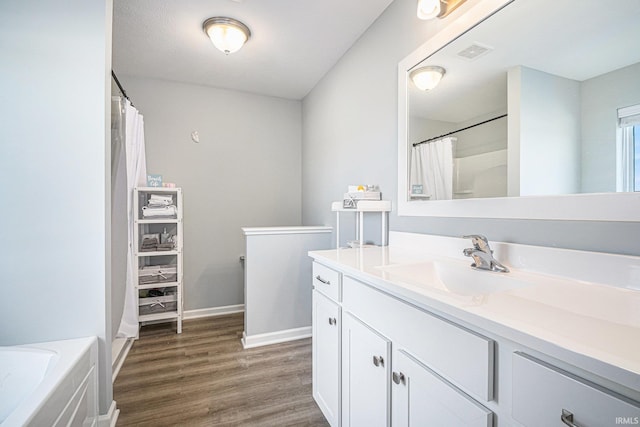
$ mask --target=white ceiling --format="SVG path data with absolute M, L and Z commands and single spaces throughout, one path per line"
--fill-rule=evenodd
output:
M 140 0 L 115 0 L 113 22 L 113 68 L 117 75 L 126 75 L 154 78 L 226 88 L 291 99 L 302 99 L 387 7 L 393 0 Z M 240 51 L 226 56 L 215 48 L 202 30 L 202 24 L 208 17 L 227 16 L 240 20 L 250 28 L 253 36 Z
M 439 86 L 428 92 L 419 91 L 412 85 L 410 92 L 410 109 L 412 115 L 450 122 L 462 122 L 486 114 L 506 109 L 507 69 L 521 65 L 573 80 L 582 81 L 633 64 L 640 62 L 640 52 L 638 45 L 640 38 L 640 0 L 619 0 L 606 6 L 601 0 L 581 0 L 577 2 L 550 0 L 516 1 L 505 8 L 424 61 L 421 65 L 441 65 L 448 71 Z M 492 51 L 472 61 L 460 58 L 457 54 L 475 42 L 492 47 Z

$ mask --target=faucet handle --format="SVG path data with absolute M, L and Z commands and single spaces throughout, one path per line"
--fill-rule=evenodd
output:
M 490 251 L 488 240 L 485 236 L 477 234 L 472 234 L 474 235 L 467 235 L 463 236 L 463 238 L 472 240 L 472 244 L 474 245 L 475 249 L 477 249 L 485 252 Z

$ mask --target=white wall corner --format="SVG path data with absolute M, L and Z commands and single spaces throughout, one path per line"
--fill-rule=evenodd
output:
M 115 427 L 120 411 L 116 406 L 116 402 L 112 401 L 107 413 L 103 415 L 99 415 L 98 420 L 97 427 Z

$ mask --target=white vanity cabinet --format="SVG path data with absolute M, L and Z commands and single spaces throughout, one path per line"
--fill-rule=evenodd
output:
M 342 426 L 356 427 L 360 426 L 375 427 L 397 426 L 408 427 L 440 426 L 455 427 L 490 427 L 492 423 L 492 412 L 481 405 L 431 370 L 404 350 L 391 349 L 393 342 L 349 313 L 343 315 L 342 340 Z
M 350 314 L 344 314 L 343 318 L 342 337 L 342 427 L 352 427 L 365 426 L 369 427 L 388 426 L 390 422 L 390 375 L 391 341 Z
M 632 424 L 640 424 L 640 407 L 637 403 L 615 393 L 522 352 L 514 352 L 513 357 L 513 400 L 512 415 L 515 420 L 526 426 L 551 426 L 574 425 L 584 427 Z
M 342 352 L 342 425 L 352 427 L 367 426 L 422 426 L 433 425 L 490 427 L 493 421 L 493 413 L 454 384 L 453 379 L 478 399 L 489 401 L 493 396 L 493 341 L 485 337 L 459 327 L 418 308 L 383 293 L 357 280 L 344 276 L 342 280 L 343 303 Z
M 640 300 L 632 277 L 640 264 L 640 258 L 504 244 L 498 250 L 539 273 L 526 271 L 514 265 L 509 275 L 471 270 L 468 263 L 456 260 L 468 242 L 457 239 L 392 232 L 391 246 L 309 252 L 315 263 L 322 266 L 313 282 L 316 289 L 336 296 L 337 310 L 341 311 L 341 365 L 339 422 L 344 426 L 458 426 L 507 427 L 640 425 L 640 330 L 636 316 Z M 488 285 L 509 279 L 508 289 L 495 289 Z M 315 352 L 323 353 L 323 342 L 314 335 Z M 606 274 L 599 271 L 602 264 L 609 266 Z M 339 282 L 336 290 L 325 282 Z M 590 276 L 604 282 L 588 282 Z
M 314 262 L 312 268 L 313 272 L 312 315 L 312 373 L 313 397 L 331 426 L 336 427 L 340 426 L 340 415 L 341 327 L 342 323 L 340 301 L 340 284 L 341 274 L 320 264 Z

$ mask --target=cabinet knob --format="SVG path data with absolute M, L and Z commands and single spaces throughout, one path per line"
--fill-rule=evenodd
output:
M 400 372 L 393 372 L 392 375 L 392 379 L 394 383 L 399 384 L 406 384 L 406 379 L 404 374 Z
M 336 325 L 337 323 L 337 322 L 336 318 L 329 318 L 328 320 L 330 325 Z
M 376 367 L 380 366 L 384 366 L 384 360 L 382 356 L 373 356 L 373 363 Z
M 573 413 L 565 409 L 562 409 L 561 420 L 565 425 L 572 427 L 579 427 L 578 425 L 573 422 Z
M 330 285 L 330 281 L 328 280 L 323 279 L 320 275 L 316 275 L 316 279 L 322 283 L 328 285 Z

